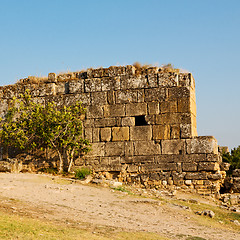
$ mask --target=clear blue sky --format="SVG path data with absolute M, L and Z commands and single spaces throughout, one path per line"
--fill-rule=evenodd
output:
M 240 0 L 112 0 L 0 0 L 0 85 L 14 84 L 18 79 L 33 75 L 44 76 L 51 72 L 77 71 L 84 68 L 117 65 L 131 64 L 137 61 L 150 64 L 158 63 L 162 64 L 171 63 L 177 68 L 187 69 L 193 73 L 196 81 L 198 135 L 215 135 L 220 145 L 226 145 L 232 148 L 240 145 L 240 113 L 239 109 L 240 97 L 240 76 L 239 72 L 240 54 Z

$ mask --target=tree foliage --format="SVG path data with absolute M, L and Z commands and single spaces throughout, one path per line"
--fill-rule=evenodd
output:
M 233 148 L 231 151 L 231 153 L 227 152 L 229 153 L 223 153 L 222 157 L 224 162 L 227 162 L 231 164 L 229 169 L 230 173 L 235 169 L 240 169 L 240 146 L 236 147 L 238 148 Z
M 75 154 L 87 153 L 90 149 L 89 142 L 82 137 L 82 118 L 85 111 L 80 102 L 78 102 L 68 107 L 64 106 L 60 107 L 54 102 L 47 102 L 44 106 L 33 101 L 27 91 L 20 100 L 13 99 L 12 106 L 8 111 L 5 118 L 1 124 L 0 137 L 3 144 L 7 146 L 13 146 L 22 150 L 35 149 L 42 149 L 51 148 L 58 154 L 59 160 L 59 172 L 65 171 L 69 172 L 72 166 Z

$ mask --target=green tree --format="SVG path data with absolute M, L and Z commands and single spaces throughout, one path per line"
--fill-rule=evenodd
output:
M 32 149 L 42 149 L 51 148 L 58 154 L 59 160 L 59 172 L 65 171 L 69 172 L 72 166 L 74 158 L 77 154 L 87 153 L 90 149 L 89 141 L 82 138 L 82 117 L 84 116 L 85 110 L 79 101 L 68 107 L 64 106 L 60 107 L 54 102 L 48 102 L 44 106 L 33 101 L 27 91 L 22 97 L 21 100 L 13 100 L 12 106 L 8 111 L 4 120 L 1 121 L 0 139 L 3 145 L 16 147 L 23 150 Z
M 224 153 L 222 154 L 223 162 L 227 162 L 231 164 L 230 167 L 229 171 L 231 174 L 233 170 L 236 169 L 240 169 L 240 146 L 236 147 L 238 148 L 233 148 L 231 151 L 231 153 Z

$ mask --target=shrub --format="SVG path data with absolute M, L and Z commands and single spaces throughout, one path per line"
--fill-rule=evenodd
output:
M 83 168 L 75 170 L 75 178 L 79 179 L 83 179 L 87 176 L 91 174 L 91 170 L 87 168 Z
M 223 160 L 223 162 L 227 162 L 231 164 L 230 167 L 229 172 L 227 173 L 231 174 L 234 169 L 240 169 L 240 146 L 236 147 L 238 148 L 233 148 L 231 151 L 231 153 L 227 153 L 223 152 L 222 156 Z

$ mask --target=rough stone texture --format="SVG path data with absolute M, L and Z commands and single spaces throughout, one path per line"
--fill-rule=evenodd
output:
M 174 70 L 155 67 L 143 68 L 137 68 L 132 66 L 102 68 L 72 73 L 61 74 L 49 73 L 47 83 L 36 84 L 32 81 L 35 77 L 29 77 L 14 85 L 0 87 L 0 117 L 4 117 L 13 97 L 19 98 L 28 88 L 34 101 L 43 104 L 54 100 L 58 106 L 64 105 L 69 106 L 79 100 L 87 110 L 83 125 L 83 136 L 92 143 L 92 150 L 86 157 L 79 156 L 75 161 L 75 167 L 88 166 L 95 172 L 108 178 L 114 175 L 123 181 L 143 185 L 147 187 L 160 187 L 173 189 L 175 186 L 186 189 L 193 189 L 200 194 L 209 194 L 218 192 L 223 180 L 224 172 L 228 168 L 222 162 L 215 137 L 197 137 L 196 110 L 195 82 L 191 73 L 180 73 Z M 35 170 L 41 167 L 57 166 L 57 159 L 54 155 L 45 163 L 45 155 L 40 154 L 37 161 L 28 152 L 27 156 L 20 157 L 17 153 L 0 148 L 0 170 L 9 171 L 22 168 L 12 167 L 7 160 L 9 156 L 13 158 L 17 156 L 26 168 Z M 236 180 L 236 186 L 240 185 L 239 180 Z

